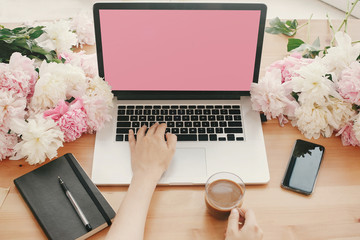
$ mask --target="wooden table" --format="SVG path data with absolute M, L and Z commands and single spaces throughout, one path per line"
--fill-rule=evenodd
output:
M 324 145 L 326 149 L 323 163 L 321 167 L 314 193 L 310 196 L 305 196 L 282 189 L 280 183 L 287 165 L 294 141 L 299 138 L 306 140 L 300 132 L 289 124 L 281 128 L 276 120 L 263 123 L 263 127 L 271 179 L 267 185 L 253 186 L 247 186 L 246 195 L 244 205 L 251 208 L 255 211 L 259 224 L 264 232 L 264 239 L 360 239 L 360 147 L 343 146 L 339 137 L 323 138 L 311 141 Z M 227 222 L 213 219 L 206 211 L 204 200 L 204 188 L 200 186 L 180 186 L 178 187 L 158 187 L 153 198 L 148 216 L 145 234 L 145 239 L 167 240 L 172 239 L 186 240 L 191 239 L 223 239 Z M 10 192 L 0 210 L 0 239 L 45 239 L 43 232 L 13 184 L 13 179 L 40 166 L 31 166 L 22 160 L 18 161 L 3 160 L 0 164 L 0 187 L 10 187 Z M 71 143 L 67 143 L 58 152 L 59 156 L 68 152 L 73 153 L 85 169 L 87 173 L 91 172 L 95 135 L 85 135 Z M 287 38 L 266 34 L 265 38 L 262 63 L 262 76 L 265 67 L 275 60 L 285 57 Z M 310 43 L 319 35 L 323 46 L 331 40 L 327 22 L 323 20 L 313 20 L 311 27 Z M 116 211 L 126 193 L 127 187 L 99 187 L 102 192 Z M 349 32 L 354 40 L 360 40 L 359 28 L 360 20 L 354 20 L 349 22 Z M 90 238 L 94 239 L 103 239 L 106 235 L 108 228 Z M 297 33 L 297 38 L 306 39 L 306 28 Z

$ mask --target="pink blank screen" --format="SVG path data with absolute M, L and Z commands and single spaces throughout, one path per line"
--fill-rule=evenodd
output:
M 170 91 L 248 91 L 253 80 L 260 15 L 260 10 L 100 10 L 100 21 L 105 79 L 112 86 L 112 90 L 132 90 L 141 91 L 145 90 Z

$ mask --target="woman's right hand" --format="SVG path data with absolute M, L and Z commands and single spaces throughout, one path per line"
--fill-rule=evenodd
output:
M 241 216 L 239 211 L 237 208 L 233 209 L 232 210 L 228 220 L 228 225 L 227 227 L 225 240 L 258 240 L 262 239 L 263 235 L 263 232 L 258 225 L 255 216 L 254 212 L 250 209 L 241 209 L 245 216 Z M 245 221 L 242 224 L 240 220 L 241 217 L 245 217 Z

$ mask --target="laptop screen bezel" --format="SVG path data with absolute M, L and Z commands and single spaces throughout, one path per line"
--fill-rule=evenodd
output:
M 98 64 L 98 72 L 100 77 L 105 78 L 104 69 L 100 22 L 100 10 L 109 9 L 130 9 L 145 10 L 149 9 L 162 10 L 260 10 L 260 17 L 258 34 L 258 38 L 254 68 L 253 79 L 254 84 L 258 82 L 263 42 L 267 8 L 265 4 L 231 3 L 95 3 L 93 7 L 95 33 L 96 39 L 96 48 Z M 156 100 L 195 99 L 238 99 L 242 96 L 249 96 L 251 91 L 134 91 L 112 90 L 113 94 L 119 99 L 124 100 Z

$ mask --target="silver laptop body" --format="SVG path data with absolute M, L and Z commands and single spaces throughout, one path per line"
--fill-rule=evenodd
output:
M 223 105 L 228 106 L 240 106 L 241 118 L 243 132 L 235 134 L 236 139 L 243 139 L 239 141 L 178 141 L 176 153 L 168 169 L 160 180 L 160 184 L 169 185 L 200 185 L 205 183 L 208 177 L 217 172 L 223 171 L 232 172 L 241 177 L 246 184 L 266 184 L 270 179 L 263 133 L 259 114 L 251 109 L 251 103 L 248 89 L 237 91 L 221 90 L 215 91 L 206 89 L 203 91 L 198 89 L 186 91 L 177 89 L 168 91 L 160 90 L 124 89 L 113 89 L 114 95 L 114 108 L 112 112 L 112 121 L 106 124 L 105 128 L 97 132 L 94 151 L 92 174 L 92 180 L 98 185 L 126 185 L 130 183 L 132 176 L 129 145 L 125 140 L 117 141 L 117 131 L 118 109 L 123 108 L 141 106 L 165 106 L 169 109 L 173 106 L 199 106 L 206 107 Z M 136 11 L 140 14 L 166 11 L 170 13 L 171 18 L 182 12 L 190 12 L 189 18 L 194 17 L 193 22 L 200 18 L 202 13 L 218 11 L 240 12 L 245 11 L 248 15 L 255 11 L 258 15 L 257 30 L 254 56 L 251 82 L 257 82 L 259 72 L 266 10 L 266 6 L 261 4 L 187 3 L 96 3 L 94 7 L 94 16 L 99 70 L 99 74 L 112 86 L 117 86 L 111 82 L 120 80 L 109 79 L 108 68 L 116 59 L 106 59 L 107 55 L 104 35 L 102 31 L 107 25 L 103 23 L 104 14 L 108 12 L 113 14 L 117 12 Z M 123 22 L 116 23 L 132 26 L 132 22 Z M 226 138 L 226 133 L 217 137 Z M 146 76 L 152 81 L 151 74 Z M 123 44 L 119 38 L 118 44 Z M 119 64 L 120 69 L 125 64 Z M 200 17 L 195 16 L 199 11 Z M 116 27 L 112 30 L 116 33 Z

